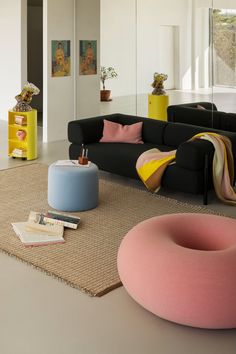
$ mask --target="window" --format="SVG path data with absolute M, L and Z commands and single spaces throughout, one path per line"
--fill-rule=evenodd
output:
M 222 9 L 214 9 L 212 13 L 212 26 L 213 48 L 213 86 L 221 86 L 236 87 L 236 10 Z

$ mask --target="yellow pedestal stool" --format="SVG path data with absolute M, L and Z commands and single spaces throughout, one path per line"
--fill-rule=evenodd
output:
M 148 117 L 150 118 L 167 121 L 167 109 L 169 102 L 169 96 L 165 95 L 155 95 L 149 94 L 148 97 Z

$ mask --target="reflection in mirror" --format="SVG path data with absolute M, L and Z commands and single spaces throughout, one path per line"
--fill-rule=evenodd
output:
M 204 0 L 193 1 L 182 0 L 175 2 L 170 0 L 162 1 L 147 0 L 143 1 L 139 0 L 137 8 L 137 114 L 143 116 L 150 116 L 150 101 L 147 96 L 153 91 L 151 86 L 154 72 L 167 74 L 168 78 L 165 84 L 166 93 L 168 96 L 169 105 L 174 105 L 201 102 L 212 102 L 211 59 L 211 35 L 209 17 L 209 11 L 212 6 L 212 1 Z
M 152 86 L 154 73 L 163 73 L 168 75 L 168 79 L 164 83 L 169 105 L 202 102 L 213 102 L 213 81 L 216 73 L 213 68 L 212 60 L 214 56 L 213 49 L 213 19 L 213 0 L 180 0 L 175 2 L 171 0 L 162 1 L 158 0 L 122 0 L 115 2 L 108 0 L 101 0 L 101 66 L 112 67 L 117 71 L 117 78 L 107 81 L 106 89 L 111 90 L 112 101 L 101 102 L 101 114 L 118 112 L 149 117 L 149 96 L 153 90 Z M 214 80 L 214 89 L 216 84 Z

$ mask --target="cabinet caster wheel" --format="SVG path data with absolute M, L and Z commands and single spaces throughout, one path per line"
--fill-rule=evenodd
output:
M 26 157 L 22 157 L 22 159 L 23 161 L 27 159 Z
M 17 157 L 13 156 L 11 157 L 14 159 Z

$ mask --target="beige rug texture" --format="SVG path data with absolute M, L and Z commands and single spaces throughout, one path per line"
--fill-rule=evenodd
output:
M 130 229 L 138 223 L 148 218 L 159 215 L 172 213 L 191 212 L 214 213 L 204 207 L 190 205 L 149 193 L 145 189 L 141 190 L 100 179 L 99 204 L 97 208 L 86 212 L 72 213 L 81 217 L 81 223 L 77 230 L 65 229 L 64 237 L 67 243 L 37 247 L 25 247 L 16 236 L 11 227 L 12 222 L 26 221 L 31 210 L 45 212 L 51 209 L 47 203 L 47 176 L 48 166 L 41 164 L 33 164 L 0 171 L 0 220 L 1 224 L 0 239 L 0 249 L 4 252 L 37 268 L 65 282 L 73 287 L 84 291 L 92 296 L 100 296 L 121 285 L 116 266 L 117 253 L 121 240 Z

